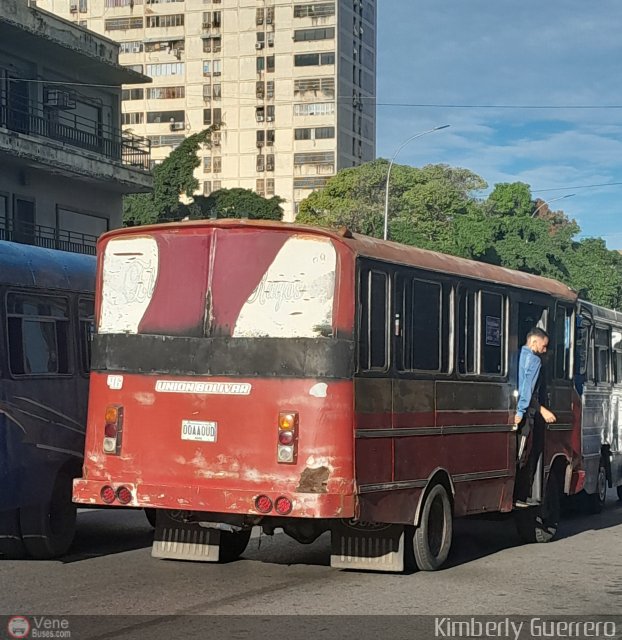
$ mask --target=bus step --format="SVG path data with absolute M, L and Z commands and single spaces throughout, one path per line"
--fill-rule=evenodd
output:
M 158 558 L 210 562 L 219 562 L 219 553 L 220 531 L 202 527 L 195 523 L 187 523 L 174 521 L 168 517 L 162 517 L 158 511 L 156 527 L 152 549 L 152 556 Z
M 332 535 L 331 566 L 336 568 L 375 571 L 400 572 L 404 570 L 404 525 L 380 525 L 373 523 L 341 522 L 333 527 Z

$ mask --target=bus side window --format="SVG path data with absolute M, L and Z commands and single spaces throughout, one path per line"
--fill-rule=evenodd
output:
M 67 299 L 25 294 L 9 293 L 7 297 L 7 305 L 9 360 L 11 374 L 19 375 L 70 374 L 69 351 L 69 326 L 68 303 Z
M 499 294 L 482 291 L 480 295 L 480 325 L 481 373 L 500 375 L 504 374 L 505 364 L 505 328 L 504 297 Z
M 365 370 L 374 369 L 386 369 L 388 361 L 388 297 L 389 287 L 387 274 L 381 271 L 367 270 L 362 272 L 360 294 L 361 313 L 360 336 L 360 368 Z
M 571 349 L 572 311 L 558 304 L 556 311 L 554 340 L 555 358 L 555 377 L 558 379 L 570 379 L 571 355 Z
M 477 373 L 476 352 L 476 295 L 473 290 L 459 289 L 457 345 L 458 372 L 462 374 L 468 374 Z
M 82 373 L 88 374 L 90 370 L 92 337 L 95 329 L 94 322 L 94 300 L 89 298 L 80 298 L 78 303 L 79 309 L 79 331 L 80 353 L 80 364 Z
M 610 332 L 608 328 L 596 327 L 594 334 L 595 336 L 594 340 L 595 370 L 595 378 L 597 383 L 606 383 L 610 381 L 609 368 Z

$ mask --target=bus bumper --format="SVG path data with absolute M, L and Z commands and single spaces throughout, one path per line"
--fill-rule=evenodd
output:
M 328 493 L 303 493 L 271 490 L 265 491 L 258 489 L 253 491 L 224 488 L 151 485 L 97 480 L 88 480 L 79 478 L 74 480 L 73 489 L 73 501 L 80 504 L 163 509 L 196 511 L 267 516 L 284 516 L 273 510 L 267 512 L 258 510 L 254 503 L 259 496 L 268 496 L 274 505 L 277 498 L 284 496 L 292 502 L 292 510 L 284 517 L 301 518 L 355 518 L 355 495 Z M 123 486 L 131 493 L 131 502 L 124 503 L 119 501 L 117 495 Z M 102 500 L 102 491 L 111 486 L 116 497 L 111 502 Z

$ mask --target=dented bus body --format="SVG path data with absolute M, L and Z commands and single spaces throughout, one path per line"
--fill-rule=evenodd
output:
M 370 238 L 294 225 L 233 220 L 195 221 L 120 230 L 103 235 L 99 242 L 94 344 L 83 478 L 74 481 L 75 502 L 158 509 L 154 556 L 214 561 L 234 558 L 244 550 L 254 525 L 271 534 L 277 526 L 301 542 L 311 542 L 325 531 L 332 531 L 332 565 L 398 571 L 414 560 L 421 569 L 438 569 L 448 556 L 453 516 L 512 510 L 517 441 L 513 427 L 518 349 L 528 329 L 538 324 L 556 336 L 556 361 L 546 386 L 559 422 L 546 429 L 543 455 L 538 468 L 545 491 L 544 507 L 522 515 L 519 528 L 528 539 L 549 540 L 557 526 L 560 496 L 581 490 L 579 422 L 572 415 L 577 396 L 572 381 L 575 293 L 555 281 Z

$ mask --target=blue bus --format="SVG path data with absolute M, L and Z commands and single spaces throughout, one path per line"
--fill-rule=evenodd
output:
M 72 479 L 81 475 L 83 458 L 89 376 L 90 340 L 93 325 L 94 291 L 96 259 L 89 256 L 0 241 L 0 322 L 2 329 L 0 351 L 0 556 L 9 559 L 26 558 L 47 559 L 64 554 L 71 544 L 75 533 L 76 507 L 71 501 Z

